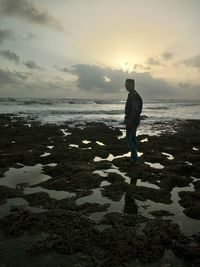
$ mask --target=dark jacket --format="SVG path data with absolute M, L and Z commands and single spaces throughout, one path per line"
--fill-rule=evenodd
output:
M 141 96 L 134 90 L 133 92 L 129 92 L 126 103 L 125 110 L 125 123 L 127 123 L 131 118 L 134 114 L 134 119 L 136 122 L 140 120 L 140 115 L 142 111 L 143 103 Z

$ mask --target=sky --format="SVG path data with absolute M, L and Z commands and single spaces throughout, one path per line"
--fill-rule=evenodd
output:
M 199 26 L 200 0 L 194 0 L 69 0 L 0 0 L 0 97 L 82 98 L 121 99 L 126 97 L 127 93 L 124 87 L 125 79 L 130 78 L 135 79 L 136 89 L 145 99 L 200 99 L 200 37 Z

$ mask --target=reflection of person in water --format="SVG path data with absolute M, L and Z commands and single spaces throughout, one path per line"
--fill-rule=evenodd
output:
M 138 212 L 138 207 L 135 201 L 135 193 L 136 181 L 138 180 L 134 179 L 131 179 L 130 184 L 131 185 L 130 188 L 128 188 L 127 192 L 125 194 L 125 200 L 124 209 L 124 213 L 133 214 L 137 214 Z

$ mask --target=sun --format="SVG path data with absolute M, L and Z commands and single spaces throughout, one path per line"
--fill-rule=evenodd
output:
M 120 57 L 118 63 L 120 69 L 124 72 L 126 72 L 131 73 L 134 69 L 134 64 L 132 60 L 130 60 L 130 57 L 128 57 L 122 56 L 124 57 Z
M 121 65 L 123 66 L 121 67 L 124 72 L 126 72 L 131 73 L 133 70 L 133 66 L 131 62 L 125 62 Z

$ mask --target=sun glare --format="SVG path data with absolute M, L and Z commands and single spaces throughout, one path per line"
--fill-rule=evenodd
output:
M 132 58 L 125 57 L 121 57 L 120 59 L 119 57 L 118 65 L 120 69 L 124 72 L 132 73 L 130 72 L 132 72 L 134 68 L 134 64 L 132 60 L 130 59 Z
M 109 77 L 105 76 L 104 77 L 104 81 L 107 82 L 111 82 L 111 79 Z

